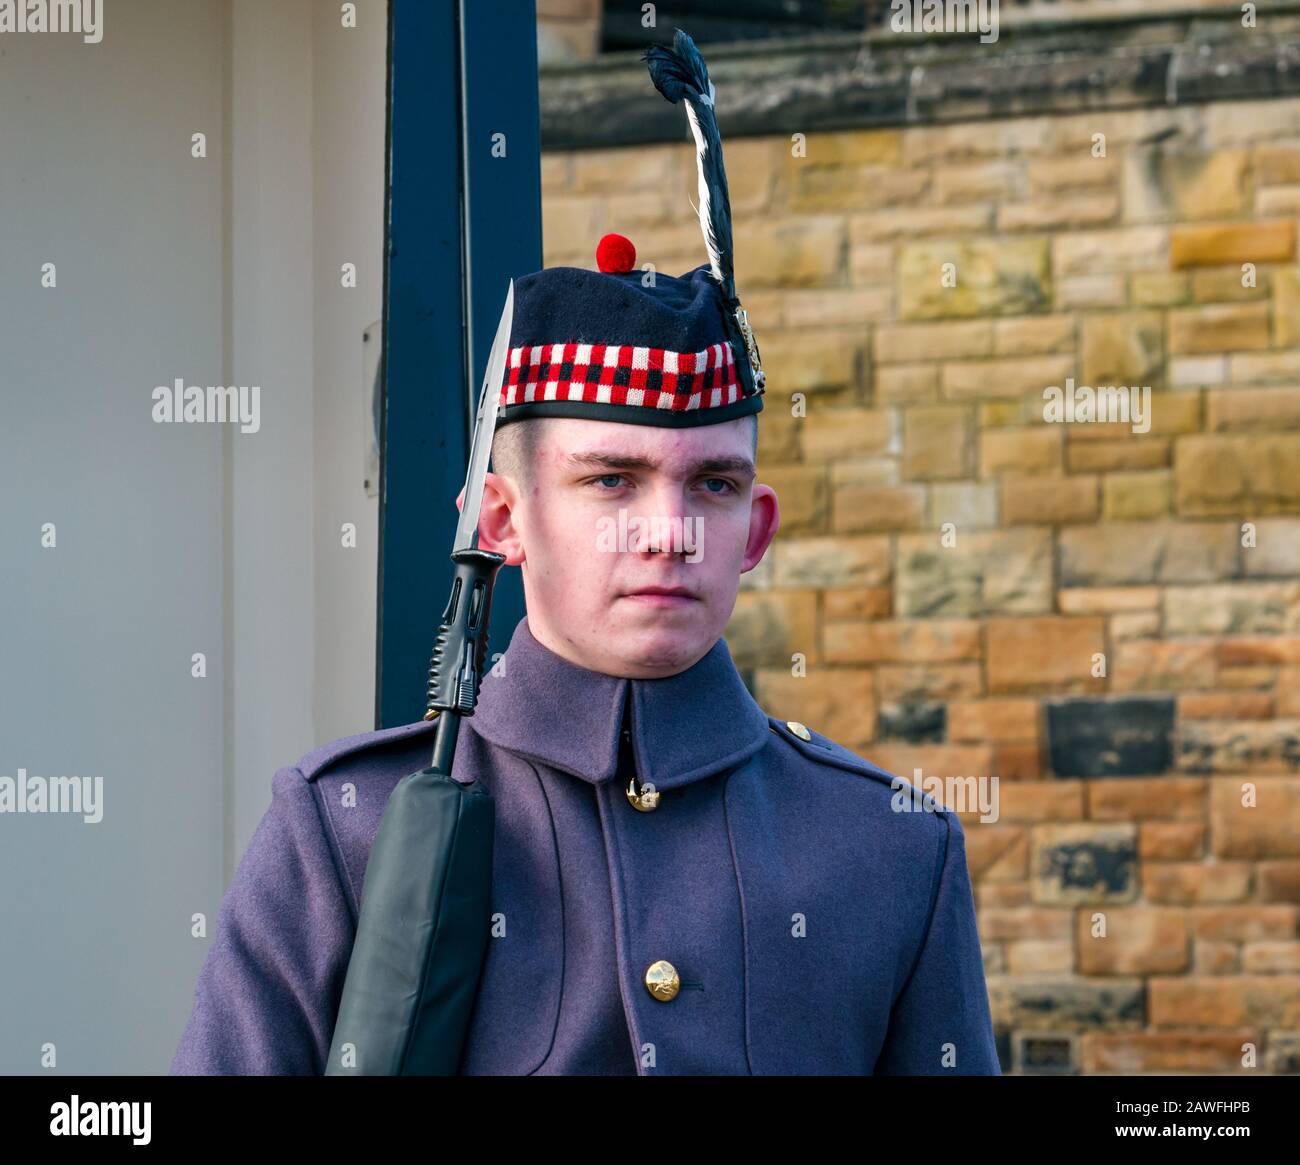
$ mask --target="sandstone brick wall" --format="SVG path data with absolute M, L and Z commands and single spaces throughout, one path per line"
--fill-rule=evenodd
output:
M 536 0 L 539 63 L 544 65 L 594 59 L 598 55 L 599 47 L 603 0 Z
M 737 225 L 738 285 L 762 351 L 769 393 L 761 419 L 760 478 L 779 491 L 783 526 L 763 565 L 745 578 L 727 639 L 769 713 L 802 721 L 902 776 L 998 778 L 999 820 L 963 813 L 993 1010 L 1008 1070 L 1044 1072 L 1300 1072 L 1300 252 L 1300 101 L 1283 100 L 731 141 L 725 147 Z M 685 144 L 543 155 L 545 263 L 593 266 L 593 243 L 608 229 L 630 235 L 642 261 L 677 275 L 702 262 L 692 150 Z M 1043 389 L 1070 379 L 1080 385 L 1150 385 L 1151 425 L 1045 421 Z

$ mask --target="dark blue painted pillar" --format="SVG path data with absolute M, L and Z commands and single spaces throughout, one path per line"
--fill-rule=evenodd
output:
M 389 727 L 421 719 L 425 710 L 425 687 L 430 651 L 451 582 L 450 554 L 458 512 L 454 501 L 464 482 L 473 412 L 508 281 L 542 267 L 539 116 L 535 4 L 531 0 L 389 0 L 388 208 L 387 212 L 384 333 L 384 407 L 382 416 L 377 650 L 376 727 Z M 491 651 L 503 650 L 524 610 L 518 568 L 501 569 L 493 604 Z

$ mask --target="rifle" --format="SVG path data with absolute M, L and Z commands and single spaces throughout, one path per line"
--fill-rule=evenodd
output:
M 512 279 L 487 366 L 479 400 L 460 515 L 451 556 L 454 569 L 449 599 L 442 615 L 429 670 L 427 720 L 439 719 L 430 765 L 401 779 L 389 797 L 368 860 L 358 923 L 326 1067 L 325 1075 L 454 1075 L 458 1072 L 489 937 L 495 803 L 478 780 L 462 784 L 451 777 L 460 719 L 473 715 L 486 662 L 492 590 L 505 555 L 478 549 L 478 524 L 513 319 Z

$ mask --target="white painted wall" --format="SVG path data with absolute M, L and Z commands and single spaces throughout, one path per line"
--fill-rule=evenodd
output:
M 314 310 L 315 504 L 315 674 L 314 737 L 318 743 L 374 728 L 377 617 L 378 497 L 366 497 L 363 481 L 365 438 L 370 424 L 369 397 L 363 397 L 362 333 L 366 325 L 382 318 L 384 237 L 387 10 L 386 0 L 367 0 L 358 6 L 358 28 L 344 33 L 336 18 L 316 20 L 313 30 L 313 242 L 316 273 Z M 340 267 L 345 261 L 357 264 L 357 288 L 344 291 L 340 285 Z M 346 521 L 357 526 L 357 550 L 341 550 L 340 529 Z
M 226 616 L 231 642 L 229 752 L 235 857 L 241 852 L 269 801 L 269 780 L 276 767 L 293 761 L 311 746 L 314 669 L 313 619 L 316 585 L 313 570 L 313 306 L 316 290 L 312 253 L 312 40 L 310 0 L 234 0 L 230 12 L 232 53 L 227 97 L 231 113 L 229 195 L 232 380 L 262 385 L 262 426 L 259 434 L 231 439 L 231 551 Z
M 213 927 L 222 893 L 269 799 L 272 773 L 322 742 L 373 727 L 377 502 L 362 490 L 364 408 L 361 395 L 361 328 L 381 314 L 386 38 L 386 0 L 361 0 L 356 31 L 339 26 L 337 4 L 297 0 L 117 0 L 105 6 L 102 43 L 61 35 L 7 35 L 0 42 L 0 606 L 0 775 L 102 776 L 104 820 L 91 825 L 65 815 L 0 815 L 0 998 L 23 1006 L 0 1006 L 0 1073 L 165 1072 L 186 1017 L 208 940 L 190 937 L 190 916 L 201 911 Z M 219 424 L 154 424 L 151 392 L 181 376 L 187 384 L 259 384 L 262 427 L 253 435 Z M 341 522 L 357 523 L 358 549 L 339 548 Z M 339 288 L 341 262 L 358 264 L 358 288 Z M 208 678 L 190 678 L 191 653 L 206 653 Z M 192 133 L 207 134 L 207 159 L 190 156 Z M 39 287 L 44 262 L 57 263 L 57 287 Z M 57 549 L 39 545 L 44 522 L 57 524 Z M 49 1043 L 58 1057 L 52 1070 L 40 1060 Z

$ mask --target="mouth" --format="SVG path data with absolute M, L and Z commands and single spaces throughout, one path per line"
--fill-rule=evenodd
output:
M 697 597 L 685 587 L 671 587 L 651 586 L 627 593 L 624 598 L 651 605 L 664 607 L 683 606 L 698 601 Z

